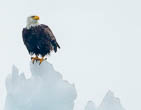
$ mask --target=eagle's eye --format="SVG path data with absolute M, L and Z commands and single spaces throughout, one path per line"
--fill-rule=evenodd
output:
M 31 16 L 32 18 L 36 16 Z
M 31 18 L 35 20 L 39 20 L 39 16 L 31 16 Z

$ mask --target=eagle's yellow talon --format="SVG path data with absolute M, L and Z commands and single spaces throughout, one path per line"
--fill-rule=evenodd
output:
M 33 65 L 36 60 L 36 62 L 41 59 L 39 58 L 38 57 L 38 56 L 34 57 L 31 57 L 31 58 Z
M 43 57 L 38 61 L 40 61 L 39 65 L 40 64 L 45 60 L 46 60 L 46 57 L 44 60 L 44 57 Z

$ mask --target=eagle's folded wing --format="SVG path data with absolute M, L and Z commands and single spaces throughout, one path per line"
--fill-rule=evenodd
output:
M 27 30 L 24 28 L 22 32 L 22 35 L 23 41 L 29 53 L 33 50 L 32 49 L 30 45 L 29 44 L 29 37 L 27 35 Z
M 54 35 L 50 28 L 47 26 L 42 24 L 43 30 L 44 28 L 44 34 L 45 32 L 46 36 L 49 36 L 49 40 L 50 40 L 52 45 L 53 45 L 55 53 L 56 51 L 57 53 L 57 47 L 60 48 L 59 44 L 58 44 Z

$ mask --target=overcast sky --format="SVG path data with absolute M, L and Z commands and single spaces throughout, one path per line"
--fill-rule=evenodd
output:
M 30 57 L 23 43 L 21 33 L 22 33 L 22 29 L 26 24 L 26 18 L 30 15 L 35 14 L 40 16 L 40 22 L 48 25 L 52 29 L 61 48 L 56 54 L 52 53 L 52 54 L 48 59 L 49 62 L 53 64 L 56 70 L 63 74 L 64 79 L 70 81 L 68 82 L 74 83 L 78 93 L 78 97 L 76 103 L 76 108 L 83 108 L 85 103 L 89 100 L 92 100 L 98 105 L 108 90 L 110 89 L 115 92 L 116 96 L 120 98 L 123 105 L 127 110 L 141 110 L 140 102 L 141 103 L 141 57 L 141 15 L 140 13 L 141 9 L 141 0 L 71 0 L 10 0 L 0 0 L 0 56 L 1 60 L 0 65 L 0 109 L 2 109 L 5 95 L 4 84 L 4 79 L 10 72 L 13 64 L 19 68 L 21 72 L 25 72 L 28 76 L 29 73 L 30 75 L 29 66 Z

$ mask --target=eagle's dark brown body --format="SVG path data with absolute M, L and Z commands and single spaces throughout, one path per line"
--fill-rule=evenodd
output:
M 36 56 L 41 55 L 43 58 L 46 55 L 50 54 L 50 53 L 53 49 L 56 53 L 57 52 L 57 48 L 61 48 L 60 47 L 57 42 L 52 32 L 48 26 L 42 24 L 34 27 L 29 28 L 31 29 L 24 28 L 22 34 L 24 43 L 26 46 L 28 51 L 31 55 L 35 54 Z

